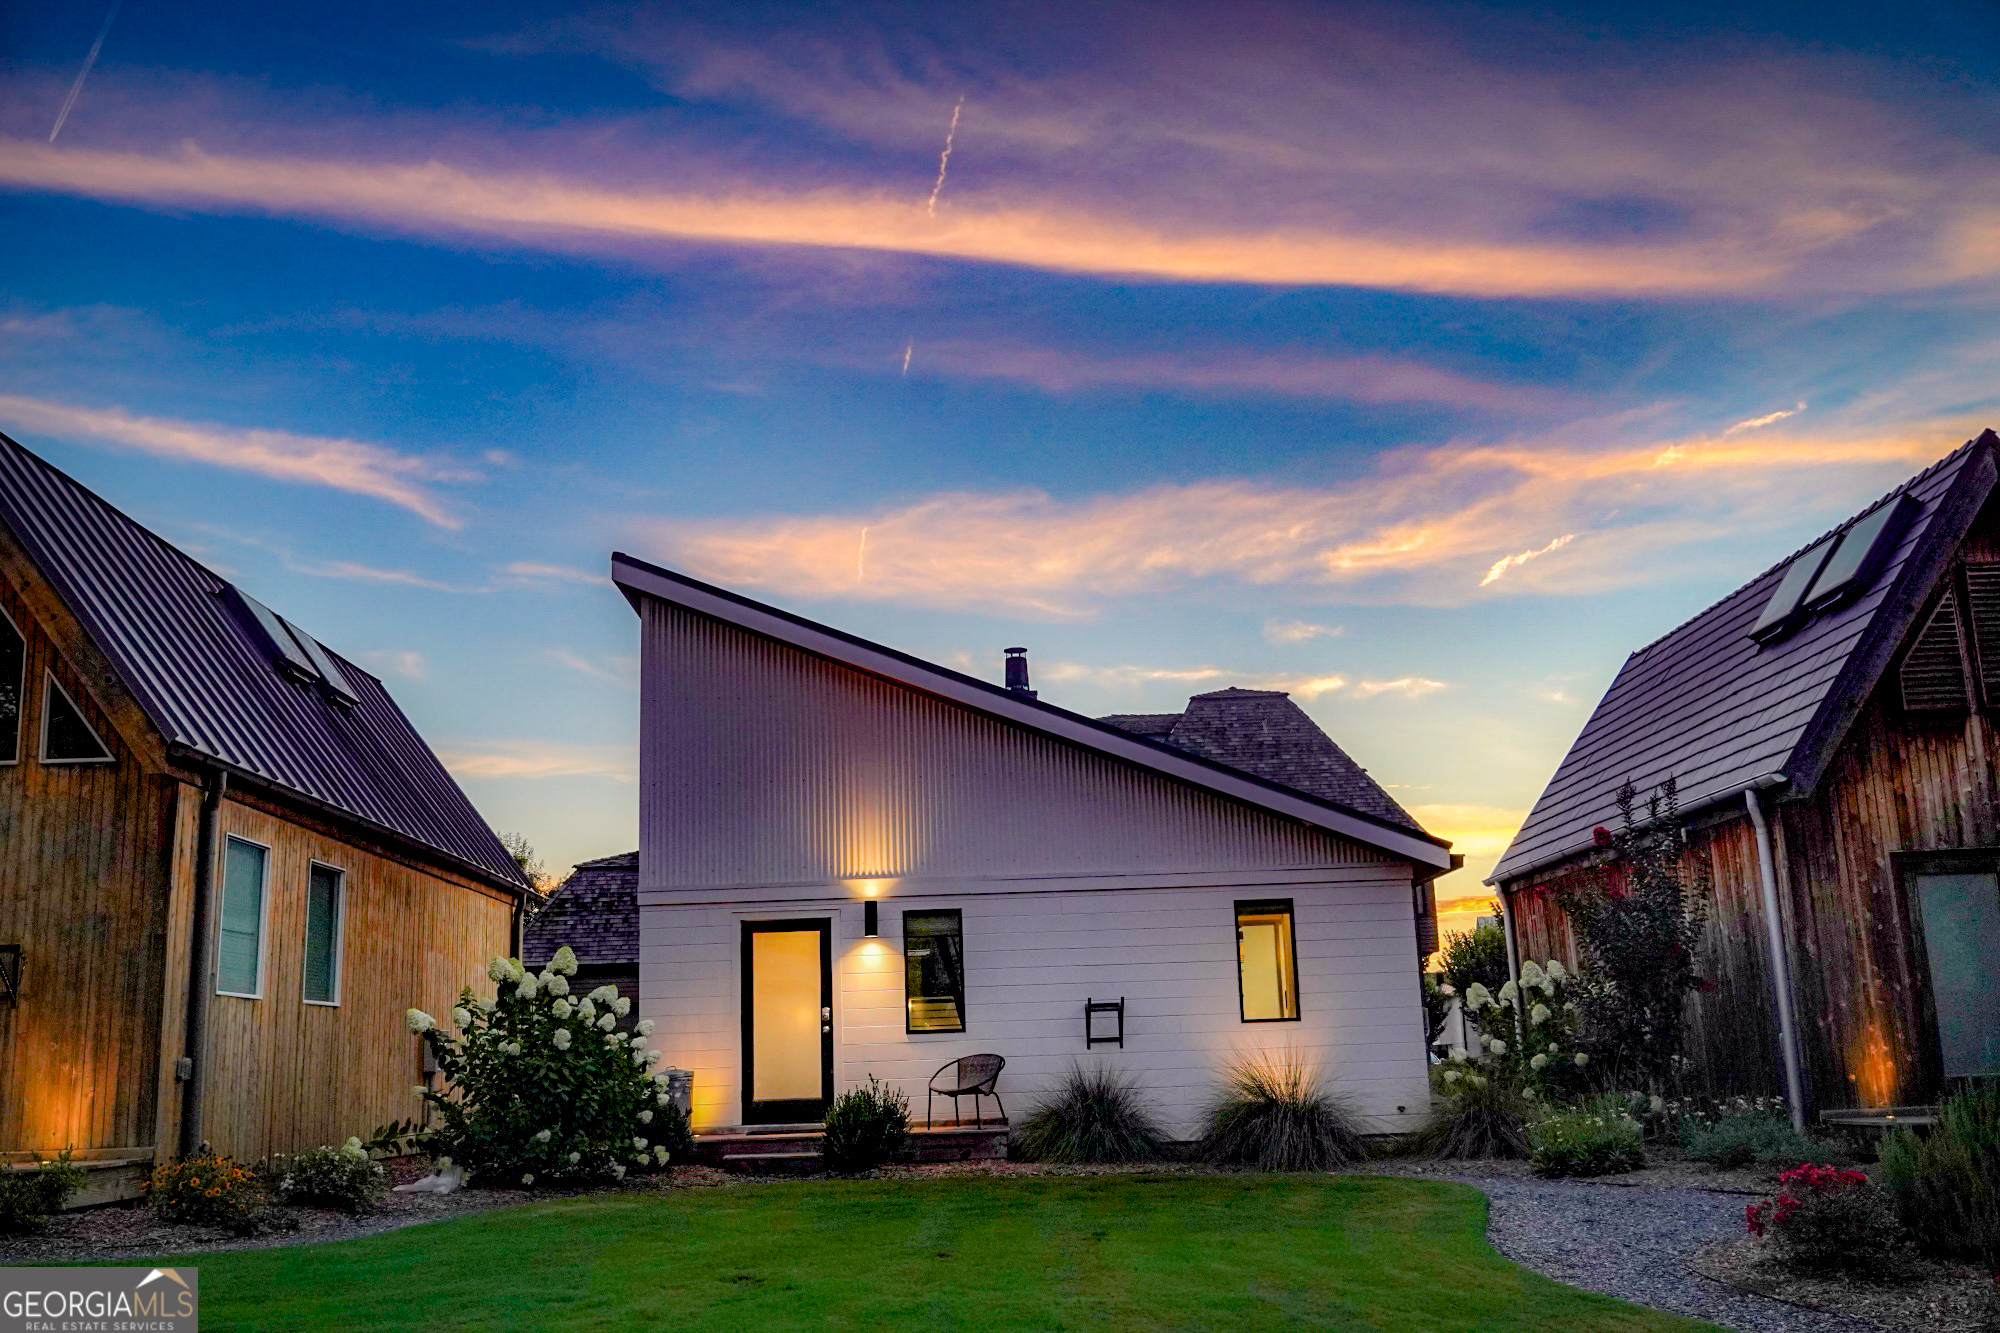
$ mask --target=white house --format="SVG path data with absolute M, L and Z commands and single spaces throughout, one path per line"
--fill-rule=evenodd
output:
M 1291 1053 L 1309 1060 L 1380 1131 L 1410 1126 L 1429 1102 L 1419 972 L 1433 879 L 1456 863 L 1447 843 L 1425 832 L 1279 692 L 1226 690 L 1192 700 L 1189 713 L 1095 721 L 1037 700 L 1018 656 L 1007 664 L 1014 688 L 991 685 L 620 554 L 612 572 L 642 621 L 642 663 L 638 985 L 666 1062 L 693 1070 L 696 1129 L 817 1122 L 830 1097 L 873 1074 L 908 1091 L 921 1121 L 926 1082 L 948 1060 L 989 1051 L 1007 1059 L 999 1091 L 1016 1117 L 1073 1061 L 1104 1061 L 1136 1076 L 1173 1132 L 1191 1137 L 1219 1072 L 1232 1055 Z M 1122 1002 L 1122 1043 L 1086 1043 L 1086 1003 Z M 1120 1013 L 1096 1015 L 1096 1036 L 1113 1035 Z

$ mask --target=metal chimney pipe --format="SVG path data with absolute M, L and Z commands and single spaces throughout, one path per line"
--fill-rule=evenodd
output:
M 1037 692 L 1030 688 L 1030 679 L 1025 647 L 1010 647 L 1005 649 L 1005 686 L 1008 690 L 1032 699 L 1037 697 Z

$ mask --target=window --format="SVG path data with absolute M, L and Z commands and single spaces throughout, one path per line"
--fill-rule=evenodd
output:
M 339 1003 L 340 966 L 344 909 L 344 873 L 335 868 L 315 863 L 311 865 L 307 891 L 304 966 L 304 1001 L 312 1004 L 335 1005 Z
M 42 762 L 55 764 L 108 762 L 113 758 L 74 700 L 51 673 L 46 676 L 43 706 L 41 756 Z
M 1242 1020 L 1246 1022 L 1286 1021 L 1299 1019 L 1292 900 L 1241 901 L 1236 904 L 1236 930 L 1239 959 L 1239 990 Z
M 961 912 L 954 910 L 904 913 L 907 1032 L 964 1032 L 964 974 Z
M 1940 853 L 1903 857 L 1920 926 L 1929 983 L 1929 1004 L 1937 1031 L 1942 1073 L 1946 1079 L 2000 1074 L 2000 994 L 1990 983 L 1992 959 L 2000 956 L 2000 872 L 1991 855 Z
M 268 851 L 263 847 L 232 836 L 226 840 L 216 979 L 216 993 L 261 999 L 264 922 L 268 882 Z
M 23 637 L 4 611 L 0 611 L 0 764 L 18 762 L 23 697 L 25 690 L 25 643 Z

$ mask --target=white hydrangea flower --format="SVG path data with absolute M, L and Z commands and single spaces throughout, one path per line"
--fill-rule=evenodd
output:
M 490 1015 L 496 1010 L 497 1004 L 491 1000 L 482 998 L 474 1001 L 474 1007 L 483 1014 Z
M 664 1167 L 668 1163 L 669 1157 L 669 1150 L 663 1145 L 658 1145 L 653 1149 L 656 1159 L 657 1165 Z
M 504 1049 L 508 1055 L 517 1057 L 522 1054 L 523 1047 L 519 1041 L 512 1041 L 507 1043 Z
M 643 1068 L 646 1063 L 646 1056 L 643 1051 L 635 1047 L 630 1054 L 634 1065 Z
M 1452 984 L 1448 982 L 1441 982 L 1438 988 L 1440 993 L 1448 997 L 1455 996 L 1456 991 Z
M 524 976 L 517 985 L 516 991 L 518 998 L 525 1000 L 533 999 L 537 992 L 537 982 L 533 976 Z
M 669 1082 L 669 1076 L 666 1072 L 662 1071 L 652 1075 L 651 1078 L 654 1083 L 663 1087 Z
M 631 1006 L 630 999 L 619 995 L 611 1003 L 612 1010 L 620 1019 L 629 1014 Z
M 1501 988 L 1498 994 L 1499 1000 L 1503 1003 L 1510 1003 L 1518 997 L 1519 988 L 1514 980 L 1509 980 Z
M 539 989 L 548 987 L 555 975 L 551 970 L 546 968 L 534 977 Z
M 594 1001 L 591 997 L 587 996 L 575 1006 L 575 1012 L 586 1020 L 593 1020 L 596 1014 L 596 1006 Z
M 581 1159 L 581 1152 L 572 1151 L 567 1157 L 567 1161 L 570 1165 L 574 1166 L 580 1163 Z
M 1559 1053 L 1558 1043 L 1551 1041 L 1548 1045 L 1547 1052 L 1552 1055 Z
M 645 1138 L 639 1137 L 634 1137 L 632 1141 L 635 1149 L 643 1152 L 648 1146 L 648 1142 Z
M 605 1013 L 599 1019 L 596 1025 L 599 1030 L 608 1032 L 616 1027 L 616 1016 L 611 1013 Z
M 566 999 L 558 999 L 552 1007 L 552 1013 L 557 1020 L 566 1020 L 574 1011 L 574 1006 Z
M 521 1178 L 521 1184 L 524 1186 L 532 1186 L 535 1179 L 534 1173 L 524 1173 Z
M 436 1159 L 435 1168 L 441 1172 L 449 1169 L 452 1165 L 452 1159 L 447 1156 L 442 1156 Z
M 453 1022 L 458 1028 L 463 1029 L 469 1026 L 471 1021 L 471 1014 L 464 1007 L 455 1007 L 452 1011 Z
M 1448 1056 L 1453 1061 L 1465 1061 L 1468 1057 L 1468 1050 L 1462 1045 L 1455 1044 L 1449 1047 Z
M 1654 1095 L 1649 1098 L 1649 1108 L 1651 1112 L 1656 1113 L 1660 1112 L 1663 1107 L 1663 1099 L 1658 1095 Z
M 1546 976 L 1551 980 L 1559 983 L 1567 979 L 1567 973 L 1560 961 L 1552 959 L 1548 962 L 1545 972 Z
M 588 998 L 601 1004 L 608 1004 L 618 996 L 617 987 L 608 983 L 593 990 Z
M 1575 1064 L 1579 1067 L 1583 1067 L 1588 1065 L 1590 1058 L 1588 1054 L 1584 1052 L 1578 1052 L 1575 1057 Z
M 419 1098 L 424 1098 L 429 1090 L 423 1085 L 415 1085 L 412 1089 L 413 1095 Z
M 553 1032 L 552 1041 L 557 1050 L 568 1050 L 572 1040 L 572 1033 L 567 1028 L 560 1028 Z
M 1540 987 L 1545 979 L 1545 975 L 1541 967 L 1534 960 L 1529 960 L 1522 965 L 1519 975 L 1519 983 L 1522 988 Z
M 565 944 L 556 951 L 549 965 L 550 969 L 558 974 L 566 976 L 574 974 L 578 965 L 576 956 L 572 948 Z
M 1537 1026 L 1548 1019 L 1552 1012 L 1546 1004 L 1536 1003 L 1530 1011 L 1530 1023 Z
M 436 1020 L 421 1009 L 411 1008 L 406 1011 L 406 1026 L 411 1034 L 423 1034 L 436 1028 Z
M 650 1036 L 655 1027 L 655 1021 L 649 1018 L 641 1020 L 634 1029 L 640 1037 Z
M 1496 1055 L 1504 1055 L 1508 1049 L 1504 1039 L 1493 1038 L 1489 1040 L 1491 1052 Z
M 533 1136 L 534 1141 L 540 1143 L 547 1143 L 552 1137 L 552 1129 L 545 1128 Z
M 639 1112 L 638 1118 L 641 1123 L 650 1123 L 653 1117 L 652 1110 L 643 1110 Z
M 1467 1007 L 1475 1012 L 1488 1006 L 1493 1003 L 1493 997 L 1483 983 L 1475 982 L 1467 989 L 1464 1002 Z
M 657 1063 L 662 1057 L 662 1053 L 656 1049 L 648 1049 L 646 1059 L 647 1064 Z
M 547 976 L 543 987 L 548 993 L 559 997 L 568 995 L 570 988 L 566 977 L 559 973 L 555 973 Z
M 613 1163 L 610 1168 L 616 1180 L 622 1180 L 626 1173 L 625 1167 L 621 1164 Z
M 506 958 L 496 957 L 490 961 L 487 971 L 488 978 L 497 983 L 505 983 L 509 978 L 509 972 Z
M 1549 1063 L 1549 1058 L 1546 1054 L 1538 1053 L 1531 1058 L 1530 1063 L 1532 1069 L 1539 1070 L 1545 1067 Z
M 608 1044 L 615 1046 L 622 1045 L 627 1039 L 625 1033 L 614 1031 L 607 1035 L 606 1040 Z
M 1442 1073 L 1443 1080 L 1448 1083 L 1457 1081 L 1461 1076 L 1460 1070 L 1450 1068 L 1446 1068 Z

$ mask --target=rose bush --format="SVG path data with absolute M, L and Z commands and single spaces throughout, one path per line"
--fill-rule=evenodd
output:
M 531 974 L 514 958 L 495 958 L 487 974 L 499 986 L 496 1000 L 478 1000 L 468 988 L 451 1014 L 456 1037 L 419 1009 L 406 1012 L 409 1030 L 422 1036 L 437 1060 L 444 1087 L 415 1089 L 438 1113 L 441 1124 L 420 1137 L 421 1145 L 445 1162 L 456 1163 L 492 1186 L 518 1187 L 622 1178 L 628 1171 L 662 1168 L 669 1156 L 650 1124 L 669 1105 L 665 1074 L 651 1071 L 661 1054 L 645 1045 L 653 1024 L 643 1020 L 631 1034 L 615 1030 L 631 1004 L 608 985 L 576 998 L 568 984 L 576 969 L 575 953 L 564 945 L 540 974 Z
M 1781 1265 L 1804 1272 L 1844 1272 L 1862 1276 L 1888 1277 L 1897 1275 L 1907 1262 L 1908 1240 L 1890 1200 L 1860 1172 L 1810 1164 L 1780 1174 L 1776 1197 L 1746 1207 L 1746 1227 L 1750 1234 L 1763 1238 Z

